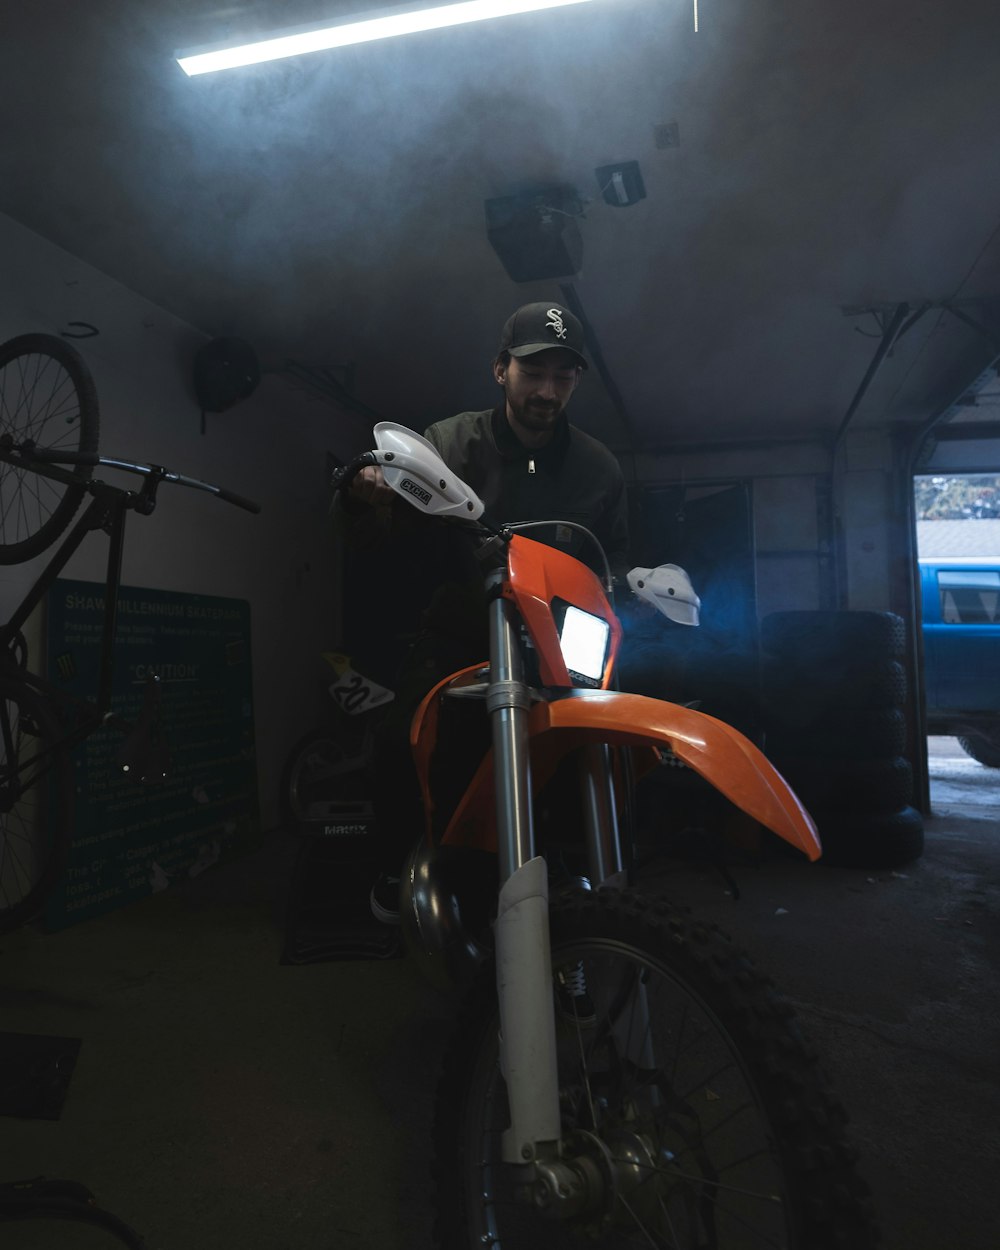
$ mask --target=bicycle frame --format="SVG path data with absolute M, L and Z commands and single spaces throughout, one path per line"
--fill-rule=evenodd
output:
M 152 514 L 159 484 L 164 481 L 198 488 L 254 513 L 260 505 L 225 489 L 158 466 L 97 456 L 96 450 L 75 451 L 37 446 L 31 437 L 18 442 L 10 428 L 0 435 L 0 465 L 5 488 L 2 556 L 13 564 L 45 553 L 77 511 L 85 493 L 91 499 L 0 632 L 0 811 L 5 816 L 0 838 L 0 927 L 7 929 L 34 918 L 61 873 L 72 838 L 73 777 L 69 752 L 104 726 L 125 735 L 115 755 L 118 768 L 140 782 L 165 779 L 170 773 L 169 750 L 159 727 L 160 678 L 153 672 L 147 677 L 142 704 L 133 723 L 112 711 L 114 662 L 126 513 Z M 87 534 L 100 528 L 109 538 L 96 692 L 84 697 L 69 693 L 40 673 L 30 672 L 23 629 Z M 131 491 L 66 469 L 67 465 L 91 469 L 100 465 L 143 477 L 141 488 Z M 64 491 L 39 491 L 37 482 L 24 480 L 28 473 L 63 486 Z M 42 795 L 41 786 L 50 773 L 57 784 Z M 81 368 L 79 385 L 87 380 Z M 97 408 L 91 387 L 90 404 Z
M 72 708 L 78 716 L 55 746 L 72 749 L 103 724 L 132 735 L 124 749 L 143 759 L 148 749 L 148 723 L 153 719 L 158 692 L 157 679 L 150 679 L 139 719 L 135 724 L 111 712 L 114 657 L 126 516 L 131 511 L 149 516 L 155 509 L 159 483 L 167 481 L 203 490 L 248 511 L 259 512 L 259 505 L 226 489 L 174 472 L 158 465 L 144 465 L 88 453 L 64 453 L 35 448 L 32 444 L 15 445 L 5 435 L 0 447 L 0 461 L 88 493 L 93 498 L 0 632 L 0 665 L 15 667 L 19 679 L 63 709 Z M 23 642 L 23 628 L 88 533 L 101 529 L 109 535 L 103 621 L 96 699 L 82 699 L 67 692 L 40 675 L 25 670 L 25 658 L 16 655 Z M 71 463 L 113 468 L 141 475 L 145 479 L 138 492 L 121 488 L 97 479 L 82 480 L 58 466 Z M 8 726 L 3 726 L 4 739 L 9 739 Z M 40 757 L 27 761 L 34 767 Z M 2 778 L 4 785 L 10 785 L 10 777 Z M 23 760 L 19 772 L 26 771 Z
M 131 723 L 110 715 L 113 671 L 113 661 L 126 515 L 133 509 L 149 514 L 155 506 L 155 492 L 160 478 L 152 475 L 137 494 L 99 481 L 88 481 L 83 486 L 93 498 L 10 618 L 0 629 L 0 663 L 14 663 L 25 682 L 65 707 L 71 706 L 83 714 L 82 721 L 70 728 L 60 745 L 75 746 L 101 724 L 112 724 L 121 729 L 131 729 Z M 96 699 L 81 699 L 68 693 L 38 674 L 23 671 L 15 656 L 25 625 L 87 535 L 94 530 L 104 530 L 109 536 L 98 684 Z M 74 482 L 71 476 L 52 466 L 32 467 L 38 472 L 59 481 Z

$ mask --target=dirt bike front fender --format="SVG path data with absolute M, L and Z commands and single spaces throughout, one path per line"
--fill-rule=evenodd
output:
M 560 698 L 533 705 L 529 718 L 533 786 L 541 786 L 551 776 L 560 760 L 579 745 L 596 741 L 633 749 L 637 773 L 651 769 L 666 750 L 705 779 L 736 806 L 814 861 L 823 853 L 815 824 L 785 779 L 750 740 L 722 720 L 682 706 L 641 695 L 599 690 L 575 690 Z M 487 754 L 449 824 L 442 841 L 496 849 L 493 814 L 493 753 Z

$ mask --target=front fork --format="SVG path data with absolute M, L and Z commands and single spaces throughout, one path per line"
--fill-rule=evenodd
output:
M 559 1154 L 560 1118 L 548 916 L 548 880 L 545 860 L 535 853 L 530 772 L 528 722 L 530 699 L 510 604 L 500 595 L 497 581 L 490 607 L 490 678 L 486 704 L 491 720 L 495 768 L 495 789 L 500 890 L 495 936 L 497 984 L 500 1018 L 500 1063 L 508 1091 L 510 1126 L 503 1135 L 502 1156 L 505 1162 L 524 1165 Z
M 547 864 L 536 852 L 532 813 L 528 721 L 530 702 L 513 612 L 496 585 L 490 608 L 490 679 L 486 702 L 491 721 L 495 768 L 495 791 L 500 889 L 495 937 L 497 984 L 500 1018 L 500 1060 L 508 1095 L 511 1122 L 503 1137 L 502 1154 L 505 1163 L 526 1164 L 555 1159 L 559 1153 L 561 1132 L 549 924 Z M 594 884 L 620 884 L 623 874 L 609 749 L 604 743 L 583 747 L 583 819 L 590 877 Z

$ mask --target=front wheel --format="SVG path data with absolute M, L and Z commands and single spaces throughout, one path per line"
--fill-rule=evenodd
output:
M 58 726 L 39 694 L 21 681 L 4 679 L 0 684 L 0 932 L 11 931 L 36 917 L 62 873 L 69 850 L 74 793 L 73 769 L 67 752 L 60 740 Z
M 876 1244 L 866 1187 L 855 1174 L 843 1131 L 846 1117 L 827 1087 L 787 1006 L 726 936 L 659 903 L 626 892 L 603 891 L 552 907 L 552 956 L 564 1157 L 585 1180 L 585 1199 L 575 1211 L 546 1216 L 532 1203 L 522 1170 L 501 1161 L 501 1135 L 508 1122 L 506 1091 L 498 1060 L 499 1021 L 495 993 L 484 983 L 464 1015 L 439 1086 L 435 1116 L 436 1234 L 443 1250 L 562 1250 L 569 1247 L 660 1247 L 672 1250 L 832 1250 L 836 1247 L 864 1250 Z
M 0 344 L 0 435 L 16 444 L 27 442 L 54 452 L 96 454 L 98 446 L 99 410 L 95 384 L 83 359 L 71 344 L 53 335 L 26 334 Z M 0 464 L 0 564 L 13 564 L 33 558 L 46 549 L 68 525 L 84 496 L 83 483 L 91 476 L 92 466 L 79 464 L 68 469 L 75 481 L 68 485 L 6 462 Z

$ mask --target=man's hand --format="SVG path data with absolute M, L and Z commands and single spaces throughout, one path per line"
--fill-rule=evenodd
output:
M 349 495 L 354 500 L 376 506 L 387 507 L 392 503 L 396 493 L 386 484 L 381 466 L 368 466 L 359 472 L 349 488 Z

